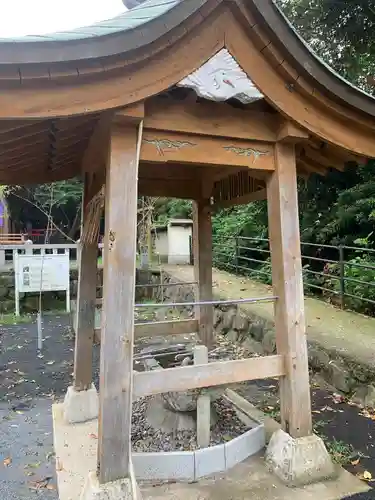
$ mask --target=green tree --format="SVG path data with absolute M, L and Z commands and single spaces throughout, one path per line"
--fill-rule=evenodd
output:
M 278 4 L 301 35 L 317 53 L 321 57 L 334 69 L 350 81 L 373 93 L 373 86 L 367 84 L 367 77 L 375 74 L 375 38 L 373 34 L 375 27 L 375 0 L 276 0 Z

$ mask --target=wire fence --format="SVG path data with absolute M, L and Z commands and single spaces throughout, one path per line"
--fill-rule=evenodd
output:
M 304 285 L 305 293 L 318 296 L 344 309 L 349 309 L 375 316 L 375 250 L 362 247 L 339 245 L 327 245 L 301 242 L 301 247 Z M 213 256 L 214 266 L 225 270 L 270 284 L 272 283 L 269 239 L 239 236 L 228 240 L 213 239 Z

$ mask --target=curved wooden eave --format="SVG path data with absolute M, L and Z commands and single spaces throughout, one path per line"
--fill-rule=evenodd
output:
M 58 73 L 58 65 L 52 68 L 41 65 L 10 65 L 0 68 L 0 72 L 6 69 L 9 73 L 0 83 L 4 88 L 0 95 L 0 117 L 19 117 L 36 118 L 88 113 L 128 105 L 166 90 L 196 69 L 224 46 L 228 49 L 272 106 L 315 136 L 329 143 L 359 155 L 375 157 L 375 101 L 367 95 L 352 87 L 332 73 L 315 58 L 282 19 L 277 21 L 277 26 L 270 35 L 270 15 L 281 15 L 271 0 L 236 0 L 232 2 L 209 0 L 200 3 L 201 7 L 197 9 L 193 6 L 199 0 L 185 0 L 193 12 L 172 29 L 167 29 L 157 40 L 148 45 L 121 55 L 96 58 L 94 53 L 90 60 L 83 61 L 81 70 L 76 64 L 69 68 L 69 61 L 64 62 L 63 73 Z M 323 87 L 317 80 L 320 74 L 307 71 L 309 61 L 313 61 L 326 73 Z M 302 70 L 295 60 L 295 52 L 290 47 L 297 45 L 305 57 Z M 9 75 L 13 70 L 19 77 L 16 85 Z M 355 96 L 355 100 L 345 95 L 345 90 Z M 3 47 L 0 43 L 0 61 Z M 284 28 L 277 29 L 282 21 Z M 283 43 L 276 44 L 283 36 Z M 173 12 L 178 15 L 178 7 Z

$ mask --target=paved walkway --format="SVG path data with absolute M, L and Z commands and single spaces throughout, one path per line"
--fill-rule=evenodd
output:
M 320 345 L 327 350 L 333 351 L 375 369 L 375 319 L 359 314 L 347 311 L 343 311 L 329 304 L 314 298 L 306 298 L 305 301 L 308 339 Z M 221 299 L 231 299 L 257 297 L 262 297 L 273 294 L 270 286 L 222 271 L 214 269 L 213 274 L 214 296 Z M 240 307 L 272 323 L 274 318 L 273 303 L 264 303 L 245 304 Z M 180 280 L 190 282 L 194 280 L 193 266 L 172 266 L 168 265 L 163 268 L 170 274 Z

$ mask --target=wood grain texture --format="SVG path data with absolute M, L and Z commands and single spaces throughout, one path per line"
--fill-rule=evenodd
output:
M 233 200 L 221 201 L 213 204 L 212 207 L 213 210 L 217 210 L 245 204 L 256 201 L 265 200 L 267 199 L 267 191 L 264 187 L 264 189 L 259 189 L 253 192 L 246 195 L 239 197 L 231 199 Z
M 145 128 L 148 129 L 216 136 L 271 142 L 275 141 L 277 137 L 277 122 L 273 113 L 260 112 L 247 109 L 237 109 L 225 103 L 220 103 L 205 101 L 201 102 L 175 101 L 171 99 L 155 97 L 149 100 L 146 105 Z
M 103 298 L 100 365 L 100 398 L 98 455 L 99 481 L 103 483 L 129 476 L 132 396 L 135 276 L 138 160 L 137 153 L 137 127 L 112 130 L 109 165 L 107 166 L 105 222 L 105 253 L 103 277 Z
M 186 163 L 241 167 L 248 167 L 255 170 L 261 170 L 274 171 L 274 162 L 272 145 L 267 143 L 217 137 L 211 137 L 182 133 L 178 133 L 145 129 L 142 143 L 141 154 L 141 161 L 167 163 L 165 162 Z
M 78 283 L 77 306 L 77 326 L 75 340 L 74 369 L 74 388 L 78 391 L 90 389 L 92 382 L 92 350 L 94 338 L 96 289 L 97 268 L 98 248 L 96 243 L 83 246 L 80 253 L 79 278 Z
M 275 303 L 275 321 L 277 350 L 278 354 L 285 356 L 286 368 L 286 376 L 280 380 L 281 417 L 283 428 L 295 438 L 311 434 L 312 430 L 310 392 L 305 319 L 304 308 L 304 294 L 302 278 L 302 264 L 301 260 L 295 155 L 294 146 L 290 144 L 278 143 L 275 147 L 276 170 L 270 177 L 267 184 L 268 204 L 268 213 L 274 295 L 278 297 Z
M 195 301 L 208 301 L 212 300 L 212 236 L 211 209 L 209 205 L 209 200 L 198 200 L 193 202 L 193 238 L 194 272 L 195 280 L 197 283 Z M 196 307 L 195 311 L 199 326 L 199 336 L 203 343 L 208 347 L 212 346 L 214 336 L 213 327 L 213 305 L 201 305 Z
M 165 321 L 161 322 L 139 323 L 134 325 L 134 338 L 136 339 L 146 337 L 166 336 L 175 335 L 189 334 L 198 332 L 198 320 L 180 320 L 178 321 Z M 101 340 L 101 329 L 95 329 L 95 338 L 99 343 Z
M 134 399 L 146 396 L 174 391 L 185 391 L 189 389 L 209 387 L 260 379 L 278 377 L 285 375 L 284 359 L 281 355 L 270 356 L 240 360 L 214 362 L 207 364 L 164 369 L 151 372 L 134 372 Z

